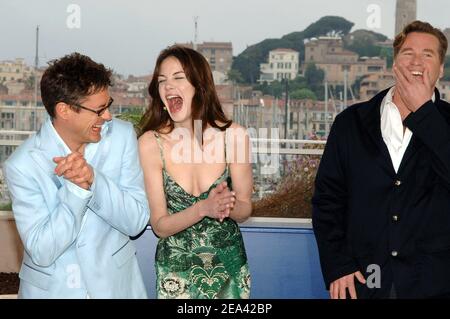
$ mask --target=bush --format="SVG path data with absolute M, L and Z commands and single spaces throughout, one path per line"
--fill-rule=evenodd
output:
M 253 217 L 277 217 L 300 218 L 311 218 L 312 207 L 311 203 L 314 187 L 314 182 L 321 156 L 319 155 L 301 155 L 294 161 L 285 164 L 285 174 L 275 192 L 257 201 L 253 202 Z M 323 145 L 314 144 L 307 148 L 323 149 Z

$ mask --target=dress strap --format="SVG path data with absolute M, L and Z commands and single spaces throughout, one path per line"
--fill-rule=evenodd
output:
M 224 137 L 225 135 L 224 142 L 224 152 L 226 168 L 228 169 L 229 167 L 227 156 L 227 141 L 228 135 L 228 131 L 226 128 L 225 132 Z
M 163 164 L 163 168 L 164 170 L 166 169 L 165 165 L 165 161 L 163 153 L 163 148 L 162 143 L 160 137 L 160 135 L 156 132 L 154 132 L 154 134 L 158 144 L 160 152 L 160 156 Z

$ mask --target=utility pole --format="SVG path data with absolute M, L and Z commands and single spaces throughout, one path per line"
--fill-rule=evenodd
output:
M 37 86 L 38 76 L 37 76 L 39 61 L 38 55 L 39 41 L 39 25 L 37 25 L 36 30 L 36 40 L 35 55 L 34 76 L 34 101 L 33 122 L 33 130 L 36 131 L 37 129 L 37 90 L 38 84 Z
M 285 83 L 285 126 L 284 135 L 284 139 L 286 139 L 288 138 L 287 134 L 288 120 L 288 79 L 286 78 L 284 79 Z
M 196 50 L 197 50 L 198 36 L 198 18 L 200 17 L 196 16 L 194 18 L 194 26 L 195 30 L 194 37 L 193 49 Z
M 348 74 L 346 69 L 344 72 L 344 108 L 347 108 L 347 88 Z
M 327 117 L 328 113 L 328 84 L 326 78 L 325 81 L 325 86 L 324 84 L 325 91 L 325 95 L 324 100 L 325 98 L 325 115 L 324 120 L 325 118 L 324 127 L 325 125 L 324 132 L 324 136 L 327 136 L 328 130 L 328 121 Z

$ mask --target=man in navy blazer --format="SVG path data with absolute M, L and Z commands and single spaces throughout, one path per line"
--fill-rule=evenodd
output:
M 450 104 L 441 99 L 435 85 L 443 75 L 447 40 L 441 31 L 424 22 L 415 21 L 404 28 L 394 41 L 394 58 L 395 86 L 378 94 L 369 101 L 351 106 L 336 117 L 332 127 L 316 178 L 313 200 L 313 226 L 318 246 L 323 276 L 332 298 L 413 298 L 446 297 L 450 296 Z
M 149 210 L 138 156 L 136 135 L 131 124 L 112 118 L 109 108 L 113 101 L 109 93 L 112 72 L 84 55 L 74 53 L 50 63 L 41 80 L 41 96 L 49 117 L 37 133 L 24 142 L 9 158 L 4 165 L 6 180 L 12 198 L 15 221 L 25 250 L 23 261 L 19 275 L 20 279 L 19 298 L 146 298 L 146 291 L 135 254 L 137 250 L 129 237 L 139 234 L 147 225 L 149 218 Z

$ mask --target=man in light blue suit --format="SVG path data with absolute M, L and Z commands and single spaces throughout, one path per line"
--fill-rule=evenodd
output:
M 12 199 L 15 221 L 25 249 L 24 258 L 20 272 L 19 298 L 146 298 L 146 291 L 135 254 L 137 249 L 129 237 L 139 234 L 147 225 L 149 218 L 149 211 L 137 149 L 137 141 L 132 124 L 112 118 L 109 108 L 113 101 L 109 93 L 112 72 L 84 55 L 74 53 L 50 63 L 41 80 L 42 101 L 50 117 L 38 132 L 23 143 L 4 164 L 5 176 Z

